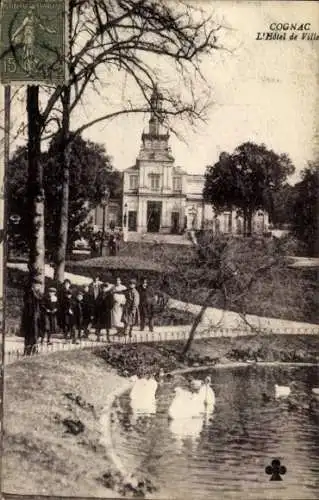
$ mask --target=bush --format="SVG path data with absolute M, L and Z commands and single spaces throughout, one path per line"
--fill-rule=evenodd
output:
M 278 239 L 278 245 L 283 255 L 290 256 L 306 255 L 307 251 L 306 245 L 291 234 L 283 236 L 283 237 Z

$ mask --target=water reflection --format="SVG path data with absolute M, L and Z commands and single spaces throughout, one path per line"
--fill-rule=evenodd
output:
M 192 417 L 175 419 L 170 420 L 169 429 L 175 441 L 176 448 L 182 453 L 183 446 L 187 446 L 193 449 L 199 444 L 200 438 L 201 433 L 212 419 L 213 410 L 205 412 L 204 415 L 200 415 L 196 417 Z
M 317 498 L 319 491 L 318 479 L 319 475 L 319 401 L 312 393 L 312 387 L 318 387 L 318 370 L 314 368 L 274 369 L 252 366 L 234 370 L 214 370 L 210 373 L 216 401 L 213 411 L 197 418 L 168 419 L 168 410 L 173 400 L 176 381 L 162 384 L 156 394 L 156 408 L 134 417 L 129 395 L 122 397 L 121 402 L 122 407 L 119 418 L 114 422 L 113 433 L 117 450 L 123 462 L 146 474 L 150 474 L 155 482 L 160 486 L 163 496 L 187 497 L 208 499 L 217 494 L 225 498 L 241 498 L 243 493 L 249 498 L 249 490 L 252 498 L 264 498 L 266 489 L 268 498 Z M 278 485 L 270 485 L 265 469 L 275 456 L 288 468 L 283 481 Z M 287 398 L 276 399 L 275 385 L 291 386 L 295 388 Z M 195 377 L 204 379 L 206 374 L 198 373 Z

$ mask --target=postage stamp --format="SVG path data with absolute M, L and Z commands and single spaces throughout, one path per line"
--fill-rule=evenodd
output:
M 59 58 L 63 51 L 62 1 L 21 2 L 5 1 L 3 39 L 8 52 L 2 62 L 5 87 L 0 87 L 0 186 L 0 255 L 3 276 L 3 350 L 2 496 L 8 500 L 58 498 L 137 498 L 171 500 L 314 500 L 319 498 L 319 226 L 318 222 L 319 168 L 319 3 L 310 1 L 70 0 L 70 78 L 65 85 Z M 33 78 L 44 82 L 43 67 L 52 80 L 52 85 L 32 85 Z M 16 80 L 32 84 L 11 86 Z
M 1 66 L 1 83 L 6 84 L 16 84 L 28 82 L 39 82 L 62 83 L 67 79 L 67 52 L 68 48 L 67 15 L 67 0 L 32 0 L 28 1 L 20 0 L 3 0 L 1 10 L 1 45 L 2 45 L 0 62 Z

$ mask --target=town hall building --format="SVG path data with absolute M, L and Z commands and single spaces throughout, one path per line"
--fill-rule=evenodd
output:
M 162 94 L 155 90 L 151 99 L 151 111 L 148 130 L 143 132 L 141 148 L 135 164 L 124 171 L 123 180 L 123 198 L 122 202 L 123 226 L 127 231 L 127 240 L 136 239 L 147 233 L 181 234 L 186 231 L 204 229 L 212 229 L 213 231 L 234 234 L 243 234 L 243 219 L 234 211 L 226 211 L 220 214 L 215 213 L 210 203 L 204 203 L 203 192 L 205 175 L 191 174 L 187 173 L 182 167 L 176 166 L 169 143 L 169 133 L 161 124 L 160 116 L 162 107 Z M 267 214 L 260 211 L 255 214 L 253 221 L 253 232 L 264 233 L 267 229 L 268 221 Z

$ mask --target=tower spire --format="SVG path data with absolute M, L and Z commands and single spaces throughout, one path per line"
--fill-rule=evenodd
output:
M 149 134 L 157 137 L 160 133 L 160 125 L 161 119 L 160 117 L 162 112 L 163 96 L 159 91 L 157 84 L 154 87 L 152 95 L 150 100 L 151 110 L 150 109 L 151 114 L 149 122 Z

